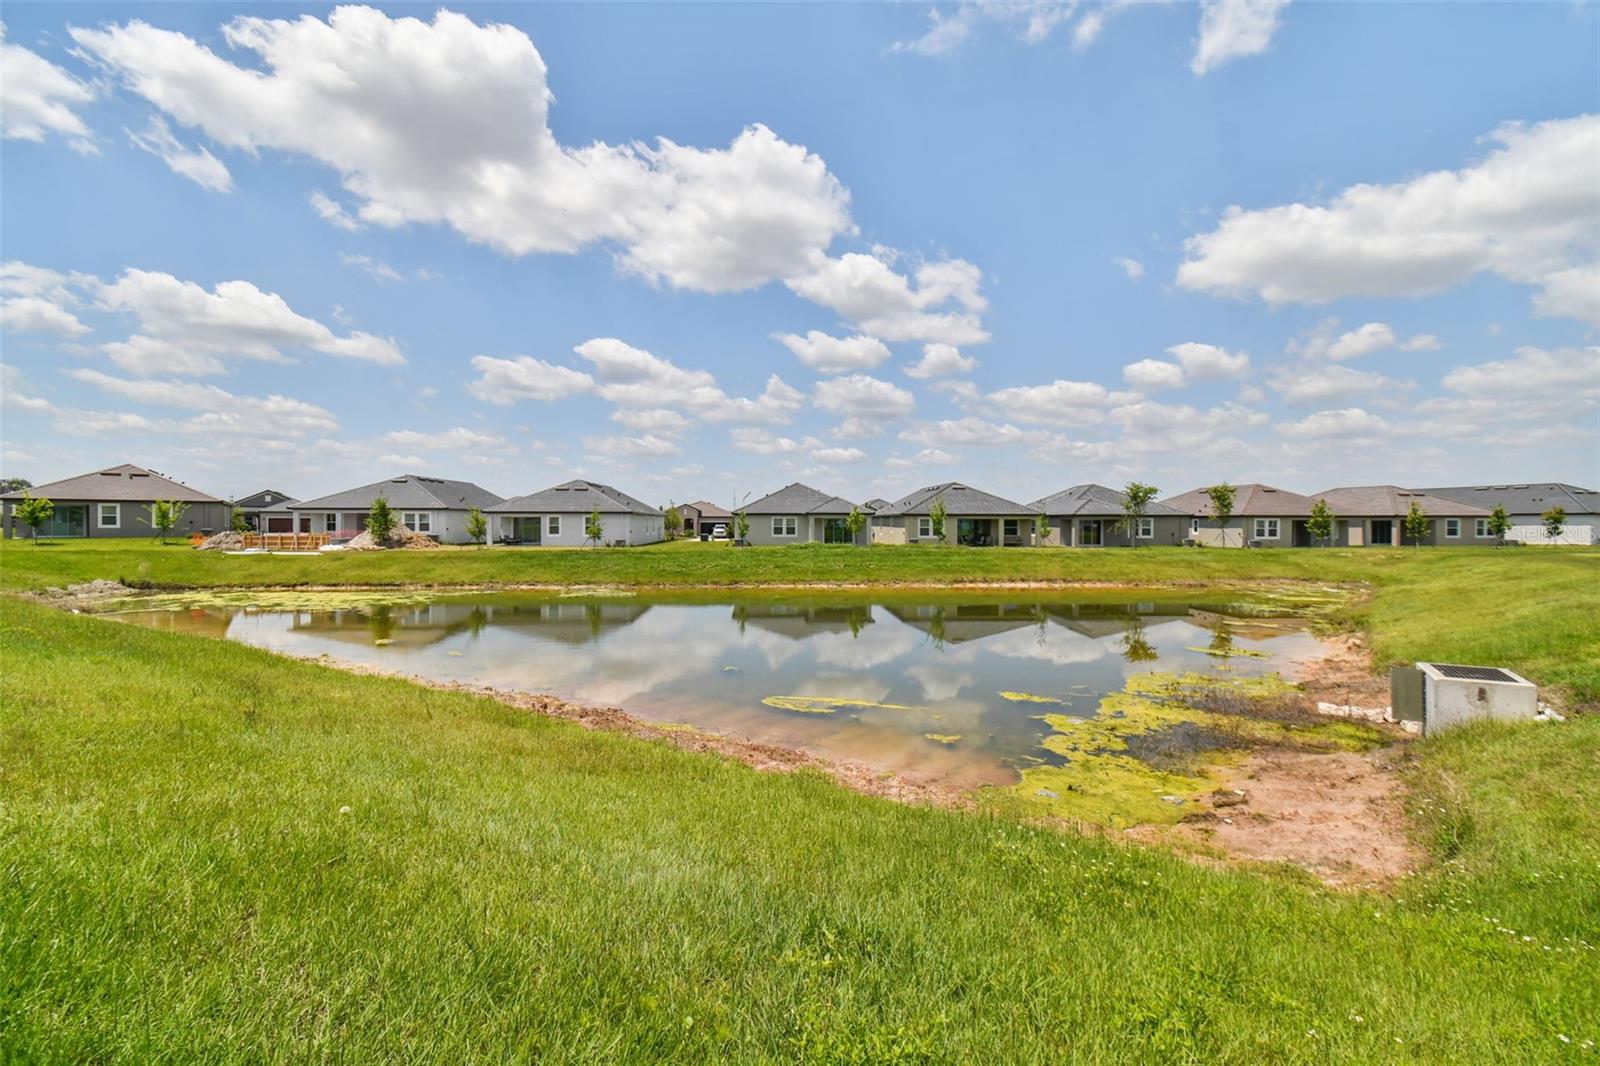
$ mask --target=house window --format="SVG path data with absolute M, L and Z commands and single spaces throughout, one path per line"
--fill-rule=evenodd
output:
M 1479 518 L 1475 520 L 1475 536 L 1482 538 L 1490 536 L 1489 524 L 1489 520 L 1484 518 Z
M 1446 519 L 1445 526 L 1445 536 L 1448 538 L 1459 538 L 1461 530 L 1461 523 L 1459 519 Z
M 1277 540 L 1280 535 L 1280 528 L 1279 519 L 1273 518 L 1256 518 L 1254 522 L 1254 538 L 1260 540 Z
M 1020 530 L 1019 519 L 1003 519 L 1003 535 L 1009 538 L 1020 537 Z
M 547 536 L 557 537 L 561 535 L 561 518 L 557 515 L 551 515 L 546 518 Z
M 1141 517 L 1138 521 L 1136 537 L 1140 539 L 1153 539 L 1154 533 L 1154 522 L 1153 518 L 1147 517 Z
M 1200 529 L 1200 519 L 1196 517 L 1191 519 L 1191 533 L 1197 533 Z
M 100 503 L 97 509 L 97 526 L 104 529 L 120 527 L 120 503 Z
M 772 535 L 776 537 L 793 537 L 797 535 L 797 518 L 792 517 L 773 517 L 772 522 Z
M 404 512 L 402 518 L 403 524 L 409 531 L 427 534 L 431 532 L 431 512 Z
M 931 517 L 919 517 L 918 522 L 918 538 L 931 538 L 933 535 L 933 526 Z
M 330 533 L 334 533 L 338 531 L 338 517 L 336 513 L 325 513 L 324 518 L 324 531 Z

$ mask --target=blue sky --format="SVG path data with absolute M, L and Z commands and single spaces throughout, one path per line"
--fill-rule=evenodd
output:
M 1555 479 L 1600 484 L 1600 50 L 1592 5 L 1014 4 L 971 7 L 800 5 L 304 6 L 6 4 L 0 156 L 4 401 L 0 469 L 40 481 L 131 460 L 224 495 L 272 487 L 305 497 L 406 471 L 463 477 L 510 496 L 581 475 L 652 499 L 736 501 L 799 480 L 860 500 L 956 478 L 1026 501 L 1076 482 L 1151 481 L 1168 494 L 1224 478 L 1309 490 L 1379 482 L 1426 485 Z

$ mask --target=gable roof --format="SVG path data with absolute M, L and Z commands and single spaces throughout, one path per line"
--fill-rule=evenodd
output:
M 604 514 L 622 513 L 626 514 L 661 515 L 661 511 L 611 486 L 581 479 L 576 479 L 534 493 L 506 500 L 484 510 L 496 512 L 590 513 L 594 511 Z
M 1488 509 L 1464 504 L 1416 490 L 1388 485 L 1335 488 L 1316 494 L 1314 498 L 1325 500 L 1337 516 L 1403 516 L 1408 512 L 1412 502 L 1417 503 L 1423 512 L 1431 516 L 1485 517 L 1490 513 Z
M 744 508 L 747 514 L 848 514 L 857 505 L 840 497 L 832 496 L 800 483 L 793 483 L 751 503 Z
M 385 497 L 394 509 L 428 509 L 463 510 L 473 507 L 486 508 L 501 501 L 500 497 L 470 482 L 408 474 L 290 505 L 291 510 L 365 510 L 380 496 Z
M 1530 483 L 1430 488 L 1416 490 L 1438 497 L 1491 510 L 1497 505 L 1503 506 L 1510 513 L 1541 513 L 1555 506 L 1562 506 L 1569 515 L 1600 513 L 1600 492 L 1565 483 Z
M 1084 484 L 1070 487 L 1035 501 L 1029 506 L 1032 511 L 1052 517 L 1061 517 L 1081 515 L 1121 515 L 1125 500 L 1125 493 L 1096 484 Z M 1185 513 L 1161 503 L 1151 502 L 1144 511 L 1147 516 L 1180 516 Z
M 875 513 L 890 505 L 888 501 L 880 497 L 876 497 L 866 501 L 861 505 L 862 509 L 870 513 Z
M 227 503 L 223 499 L 205 493 L 153 471 L 131 464 L 123 464 L 101 470 L 33 487 L 25 492 L 30 495 L 64 501 L 112 502 L 169 500 L 190 503 Z M 19 489 L 0 496 L 5 499 L 21 499 L 25 493 Z
M 234 506 L 245 511 L 272 510 L 286 509 L 297 501 L 289 495 L 274 489 L 265 489 L 234 501 Z
M 1280 516 L 1299 517 L 1308 515 L 1315 501 L 1306 496 L 1258 483 L 1247 483 L 1235 486 L 1235 504 L 1231 517 Z M 1175 509 L 1187 515 L 1208 518 L 1212 516 L 1211 502 L 1207 494 L 1208 486 L 1194 489 L 1160 501 L 1164 505 Z
M 907 515 L 919 516 L 928 514 L 934 498 L 943 496 L 946 513 L 952 516 L 1017 516 L 1030 514 L 1028 507 L 957 482 L 948 482 L 921 488 L 881 508 L 876 514 L 888 516 Z
M 696 509 L 702 519 L 732 519 L 732 513 L 724 508 L 704 500 L 700 500 L 687 505 Z

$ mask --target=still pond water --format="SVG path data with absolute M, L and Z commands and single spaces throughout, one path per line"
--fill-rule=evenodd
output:
M 1292 672 L 1292 663 L 1317 656 L 1319 643 L 1292 620 L 1262 618 L 1241 602 L 1094 598 L 1002 599 L 990 592 L 986 598 L 764 599 L 712 602 L 645 596 L 583 598 L 520 594 L 481 594 L 332 610 L 239 606 L 129 612 L 121 617 L 139 624 L 216 636 L 302 657 L 320 655 L 437 679 L 554 695 L 584 704 L 619 707 L 643 719 L 674 723 L 862 762 L 919 779 L 966 785 L 1014 782 L 1018 769 L 1056 758 L 1039 744 L 1047 733 L 1041 713 L 1093 714 L 1102 695 L 1121 689 L 1129 674 L 1150 671 Z

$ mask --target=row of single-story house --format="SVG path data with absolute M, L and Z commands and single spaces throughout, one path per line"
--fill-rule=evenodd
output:
M 1134 529 L 1124 528 L 1122 492 L 1096 484 L 1075 485 L 1024 504 L 955 481 L 920 488 L 896 500 L 870 499 L 859 504 L 801 483 L 790 484 L 735 511 L 703 500 L 677 507 L 686 535 L 734 537 L 740 512 L 748 523 L 749 544 L 849 543 L 913 544 L 937 541 L 977 547 L 1031 546 L 1092 547 L 1155 544 L 1312 547 L 1309 525 L 1313 508 L 1323 500 L 1335 515 L 1331 545 L 1346 547 L 1409 544 L 1404 520 L 1414 503 L 1429 518 L 1428 532 L 1416 542 L 1438 545 L 1495 543 L 1488 523 L 1494 506 L 1505 507 L 1512 524 L 1507 540 L 1548 544 L 1541 514 L 1558 505 L 1568 514 L 1561 543 L 1600 544 L 1600 492 L 1560 483 L 1417 489 L 1390 485 L 1342 487 L 1307 496 L 1256 482 L 1237 485 L 1231 515 L 1219 523 L 1206 487 L 1150 503 Z M 640 545 L 665 539 L 664 511 L 607 484 L 578 479 L 508 500 L 471 482 L 407 474 L 305 501 L 270 488 L 230 502 L 141 467 L 125 464 L 26 490 L 54 501 L 56 513 L 38 532 L 45 537 L 132 537 L 152 535 L 147 508 L 156 499 L 186 503 L 177 533 L 209 533 L 229 528 L 235 507 L 260 532 L 325 533 L 338 540 L 362 531 L 374 501 L 385 498 L 403 526 L 445 543 L 468 543 L 467 517 L 474 508 L 484 513 L 490 543 L 551 546 Z M 20 529 L 14 513 L 24 491 L 0 494 L 5 537 Z M 943 537 L 936 536 L 934 512 L 943 507 Z M 589 518 L 599 515 L 600 537 L 589 536 Z M 849 518 L 853 511 L 862 515 L 861 528 L 852 535 Z

